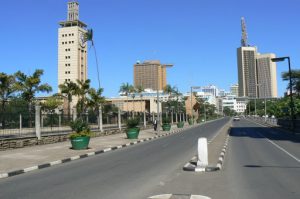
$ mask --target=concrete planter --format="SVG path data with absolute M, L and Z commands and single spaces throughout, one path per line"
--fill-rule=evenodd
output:
M 140 128 L 136 127 L 135 128 L 131 128 L 127 129 L 126 134 L 128 139 L 137 139 L 139 134 Z
M 81 136 L 83 137 L 70 138 L 72 146 L 72 149 L 77 150 L 87 149 L 89 144 L 90 138 L 89 136 Z
M 178 128 L 183 128 L 184 126 L 184 122 L 178 122 L 177 125 Z
M 162 127 L 163 131 L 170 131 L 171 127 L 171 125 L 169 124 L 163 124 Z

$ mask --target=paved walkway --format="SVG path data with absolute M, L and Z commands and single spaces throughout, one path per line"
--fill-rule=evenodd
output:
M 85 150 L 72 150 L 70 141 L 44 145 L 38 145 L 36 146 L 17 149 L 2 151 L 0 151 L 0 174 L 18 170 L 55 161 L 94 152 L 130 143 L 135 141 L 144 140 L 148 138 L 152 138 L 156 136 L 156 132 L 152 129 L 147 129 L 140 132 L 138 139 L 131 140 L 126 138 L 126 134 L 124 133 L 98 137 L 93 138 L 90 140 L 89 149 Z M 176 126 L 172 126 L 172 130 L 178 130 Z M 166 132 L 160 130 L 160 134 L 165 134 Z M 185 129 L 191 127 L 185 124 Z
M 68 161 L 81 158 L 80 156 L 84 156 L 95 155 L 95 153 L 104 152 L 111 150 L 114 148 L 120 148 L 139 143 L 144 141 L 179 132 L 190 128 L 199 126 L 198 124 L 190 126 L 186 123 L 184 128 L 178 129 L 174 124 L 170 132 L 160 131 L 159 135 L 156 135 L 156 133 L 153 129 L 149 129 L 140 131 L 139 138 L 133 140 L 127 139 L 125 133 L 92 138 L 90 141 L 89 149 L 85 150 L 72 150 L 70 141 L 62 142 L 53 144 L 43 145 L 39 145 L 31 147 L 2 151 L 0 151 L 0 178 L 3 178 L 46 167 L 57 164 L 63 163 L 65 159 L 69 159 Z M 218 144 L 210 147 L 210 151 L 215 155 L 219 154 L 219 148 Z M 217 141 L 216 143 L 222 142 L 223 136 L 217 136 L 215 140 Z

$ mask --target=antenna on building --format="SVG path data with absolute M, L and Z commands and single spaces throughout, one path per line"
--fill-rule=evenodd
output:
M 248 37 L 247 33 L 245 20 L 243 16 L 241 19 L 241 22 L 242 34 L 241 45 L 242 47 L 246 47 L 249 46 L 248 43 Z

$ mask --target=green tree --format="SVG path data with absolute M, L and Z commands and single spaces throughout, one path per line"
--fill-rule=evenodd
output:
M 128 97 L 130 93 L 130 89 L 131 85 L 128 83 L 122 83 L 122 85 L 120 87 L 119 92 L 120 92 L 124 94 L 125 94 L 125 95 L 127 99 L 127 111 L 129 111 L 128 106 Z
M 105 103 L 105 97 L 102 96 L 103 90 L 103 88 L 100 88 L 96 90 L 97 89 L 92 88 L 88 91 L 89 97 L 88 102 L 88 106 L 91 108 L 95 111 L 99 111 L 99 107 L 103 104 Z
M 141 100 L 140 101 L 140 108 L 142 112 L 142 101 L 144 89 L 142 85 L 138 85 L 136 88 L 136 92 L 138 93 Z
M 73 98 L 74 94 L 75 96 L 78 88 L 77 84 L 71 81 L 65 81 L 64 84 L 60 84 L 59 87 L 60 90 L 62 94 L 66 96 L 68 101 L 68 117 L 69 121 L 71 117 L 70 113 L 71 115 L 71 105 Z
M 129 92 L 133 100 L 132 101 L 133 112 L 132 113 L 134 119 L 135 108 L 134 103 L 134 99 L 136 95 L 136 88 L 132 85 L 130 85 L 129 88 Z
M 29 127 L 32 127 L 31 120 L 32 122 L 32 117 L 31 110 L 34 103 L 34 101 L 36 93 L 41 92 L 46 92 L 48 93 L 52 91 L 52 87 L 48 84 L 47 83 L 43 84 L 41 84 L 41 77 L 43 74 L 43 70 L 39 69 L 37 69 L 33 74 L 28 76 L 23 73 L 20 71 L 16 72 L 15 75 L 17 81 L 16 82 L 16 89 L 21 92 L 21 96 L 24 100 L 28 102 L 29 116 Z
M 4 130 L 5 126 L 5 104 L 13 97 L 15 92 L 16 92 L 15 81 L 15 76 L 11 75 L 7 75 L 6 73 L 0 73 L 0 94 L 1 110 L 0 108 L 1 118 L 2 127 Z
M 291 71 L 292 83 L 292 88 L 296 93 L 299 98 L 300 94 L 300 70 L 293 70 Z M 289 81 L 290 76 L 289 73 L 290 72 L 283 72 L 281 75 L 282 79 L 285 81 Z M 287 89 L 289 89 L 291 85 L 290 86 L 290 82 L 287 87 Z
M 90 89 L 90 79 L 88 79 L 84 81 L 82 80 L 77 80 L 77 85 L 78 87 L 75 92 L 78 97 L 78 101 L 76 107 L 77 107 L 77 111 L 80 115 L 82 118 L 82 116 L 87 110 L 88 103 L 87 94 L 89 93 Z

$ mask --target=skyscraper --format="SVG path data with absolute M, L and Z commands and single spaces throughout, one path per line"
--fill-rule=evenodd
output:
M 134 64 L 134 86 L 136 87 L 140 85 L 144 87 L 143 88 L 147 89 L 148 88 L 155 90 L 163 90 L 163 88 L 167 85 L 166 76 L 166 68 L 162 67 L 162 65 L 159 60 L 152 60 L 150 61 L 145 61 L 142 63 L 137 62 L 139 63 Z
M 256 83 L 257 85 L 256 68 L 256 60 L 257 48 L 255 47 L 241 47 L 237 49 L 238 74 L 238 83 L 239 87 L 238 94 L 241 97 L 249 97 L 254 98 L 252 97 L 257 97 L 257 90 Z
M 62 84 L 66 81 L 76 82 L 77 79 L 85 81 L 87 78 L 87 48 L 85 35 L 87 31 L 87 25 L 79 20 L 79 6 L 78 2 L 67 2 L 68 9 L 67 20 L 59 23 L 60 27 L 58 30 L 58 85 Z
M 238 84 L 234 84 L 230 86 L 230 91 L 231 95 L 235 95 L 236 97 L 240 96 L 238 95 L 238 91 L 239 85 Z
M 271 61 L 272 58 L 275 58 L 275 54 L 269 53 L 271 54 L 258 54 L 257 57 L 257 74 L 258 94 L 259 98 L 274 98 L 278 96 L 277 91 L 277 86 L 276 67 L 276 63 Z

